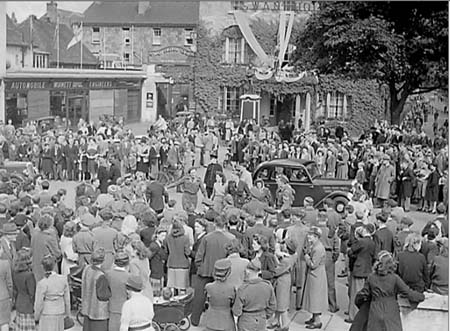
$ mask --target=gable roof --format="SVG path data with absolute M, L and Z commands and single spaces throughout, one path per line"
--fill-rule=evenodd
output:
M 59 18 L 61 24 L 64 24 L 70 27 L 73 23 L 77 23 L 81 21 L 84 17 L 83 13 L 60 9 L 57 9 L 57 14 Z M 40 19 L 47 19 L 47 17 L 50 17 L 48 13 L 43 14 Z
M 55 23 L 51 23 L 47 18 L 38 19 L 34 16 L 31 16 L 33 26 L 32 43 L 38 45 L 39 50 L 50 53 L 49 60 L 51 62 L 57 62 L 57 48 L 56 25 Z M 67 50 L 67 46 L 74 36 L 73 32 L 70 28 L 63 24 L 59 24 L 59 57 L 60 63 L 65 63 L 76 64 L 80 63 L 80 48 L 81 43 L 78 43 Z M 83 63 L 87 65 L 90 64 L 97 64 L 98 62 L 97 58 L 91 53 L 87 47 L 83 46 Z M 25 42 L 30 42 L 30 17 L 20 24 L 19 28 L 23 34 Z
M 157 2 L 149 1 L 149 9 L 142 15 L 138 14 L 138 10 L 139 2 L 126 1 L 122 2 L 95 2 L 87 8 L 84 14 L 83 25 L 121 25 L 176 26 L 194 26 L 198 24 L 199 16 L 199 1 L 189 1 L 175 2 L 170 1 L 164 2 Z
M 6 44 L 12 46 L 16 46 L 25 47 L 29 45 L 24 41 L 22 33 L 8 15 L 6 15 L 6 22 L 7 28 L 6 39 Z

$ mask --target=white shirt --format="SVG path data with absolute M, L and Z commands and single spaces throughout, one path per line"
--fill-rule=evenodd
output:
M 137 327 L 145 325 L 150 323 L 150 327 L 141 331 L 155 331 L 151 325 L 154 315 L 153 304 L 151 300 L 147 297 L 142 294 L 142 292 L 138 293 L 134 292 L 131 297 L 123 304 L 121 318 L 120 331 L 128 331 L 130 327 Z

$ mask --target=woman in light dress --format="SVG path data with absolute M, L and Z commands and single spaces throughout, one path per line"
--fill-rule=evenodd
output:
M 75 222 L 70 221 L 64 224 L 63 233 L 60 240 L 60 244 L 62 255 L 63 255 L 61 267 L 61 273 L 64 277 L 70 274 L 70 268 L 77 266 L 78 256 L 73 250 L 72 241 L 73 237 L 76 232 L 76 226 Z

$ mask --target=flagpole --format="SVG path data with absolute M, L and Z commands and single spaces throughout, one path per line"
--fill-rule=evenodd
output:
M 80 26 L 81 32 L 80 30 L 81 35 L 80 44 L 80 69 L 84 68 L 83 67 L 83 22 L 81 22 Z
M 57 33 L 57 68 L 59 68 L 60 57 L 59 40 L 59 16 L 57 15 L 56 25 Z

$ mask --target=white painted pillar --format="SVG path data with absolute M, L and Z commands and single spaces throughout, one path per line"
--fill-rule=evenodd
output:
M 297 94 L 295 100 L 295 116 L 294 121 L 295 121 L 294 125 L 297 129 L 301 129 L 298 126 L 298 122 L 301 116 L 301 98 L 300 94 Z
M 307 93 L 306 96 L 305 115 L 304 123 L 305 127 L 305 131 L 309 131 L 310 130 L 311 120 L 311 97 L 310 93 Z
M 7 30 L 6 21 L 6 2 L 0 0 L 0 121 L 5 121 L 5 84 L 4 79 L 6 75 L 6 34 Z

